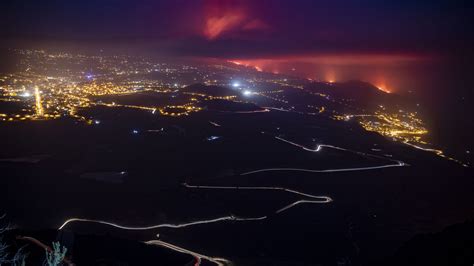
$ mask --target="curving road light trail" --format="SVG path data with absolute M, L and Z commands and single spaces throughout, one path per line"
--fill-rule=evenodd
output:
M 163 228 L 184 228 L 192 226 L 229 221 L 256 221 L 268 219 L 268 216 L 252 217 L 239 217 L 231 215 L 212 219 L 202 220 L 178 224 L 171 224 L 167 223 L 148 226 L 125 226 L 115 223 L 106 221 L 80 218 L 72 218 L 65 221 L 57 230 L 62 230 L 70 224 L 78 222 L 101 224 L 124 230 L 141 231 L 158 229 Z M 318 196 L 282 187 L 271 187 L 267 186 L 261 187 L 220 186 L 203 186 L 191 185 L 184 183 L 185 188 L 196 189 L 240 190 L 264 190 L 281 191 L 305 197 L 307 199 L 301 199 L 287 205 L 275 211 L 274 214 L 279 214 L 301 204 L 326 204 L 333 201 L 332 197 L 324 196 Z M 261 172 L 276 171 L 291 171 L 314 172 L 320 173 L 358 171 L 379 169 L 384 168 L 407 166 L 404 162 L 396 160 L 388 159 L 395 164 L 391 164 L 378 166 L 353 168 L 333 169 L 317 170 L 293 168 L 275 168 L 261 169 L 240 174 L 242 175 L 248 175 Z M 201 265 L 202 260 L 208 261 L 220 266 L 228 265 L 232 263 L 224 258 L 212 257 L 208 256 L 159 240 L 151 240 L 144 243 L 147 244 L 161 246 L 178 252 L 188 254 L 194 257 L 196 261 L 194 265 Z M 327 148 L 354 153 L 363 156 L 387 159 L 383 157 L 356 151 L 354 151 L 331 145 L 319 144 L 313 149 L 277 136 L 275 136 L 276 139 L 309 152 L 320 152 L 323 148 Z M 248 113 L 261 112 L 270 112 L 269 108 L 259 111 L 251 111 Z M 219 127 L 222 126 L 212 121 L 208 122 L 214 126 Z
M 403 167 L 409 165 L 403 162 L 404 161 L 389 159 L 376 155 L 351 150 L 331 145 L 319 144 L 313 149 L 297 143 L 275 136 L 276 139 L 286 143 L 297 147 L 310 152 L 320 152 L 324 148 L 329 148 L 342 151 L 354 153 L 363 156 L 377 158 L 391 161 L 394 163 L 385 165 L 366 167 L 345 168 L 329 169 L 323 169 L 319 170 L 315 169 L 289 168 L 271 168 L 261 169 L 242 173 L 239 175 L 248 175 L 262 172 L 279 171 L 294 171 L 316 173 L 327 173 L 340 172 L 363 171 L 379 169 L 397 167 Z
M 277 136 L 274 138 L 284 142 L 300 148 L 306 151 L 313 152 L 320 152 L 323 147 L 330 148 L 343 151 L 349 151 L 349 150 L 335 146 L 322 144 L 318 144 L 316 148 L 314 149 L 309 148 L 300 144 L 287 140 Z
M 151 226 L 141 227 L 137 227 L 125 226 L 110 222 L 98 220 L 77 218 L 73 218 L 69 219 L 60 226 L 57 230 L 62 230 L 69 224 L 75 222 L 85 222 L 92 223 L 101 224 L 113 227 L 124 230 L 141 231 L 156 229 L 161 228 L 182 228 L 191 226 L 196 225 L 213 223 L 225 221 L 255 221 L 267 219 L 267 216 L 256 217 L 250 218 L 242 218 L 231 215 L 214 219 L 205 220 L 192 222 L 188 223 L 178 224 L 160 224 Z M 232 264 L 227 259 L 211 257 L 194 252 L 159 240 L 151 240 L 144 243 L 151 244 L 165 247 L 176 251 L 182 253 L 188 254 L 193 256 L 196 260 L 195 265 L 200 265 L 202 259 L 207 260 L 214 263 L 219 266 L 227 265 Z M 159 233 L 155 236 L 159 237 Z
M 213 257 L 211 257 L 191 251 L 171 244 L 163 241 L 157 240 L 151 240 L 144 243 L 151 245 L 155 245 L 164 247 L 170 249 L 174 250 L 180 253 L 188 254 L 192 256 L 196 259 L 196 264 L 194 265 L 200 265 L 201 261 L 203 260 L 207 260 L 214 263 L 219 266 L 222 266 L 231 264 L 231 262 L 223 258 Z
M 241 187 L 237 186 L 233 187 L 229 186 L 195 186 L 186 183 L 182 184 L 187 188 L 196 189 L 210 189 L 233 190 L 273 190 L 282 191 L 302 196 L 309 198 L 316 199 L 314 200 L 299 200 L 285 206 L 275 211 L 275 214 L 278 214 L 289 209 L 301 204 L 324 204 L 328 203 L 333 202 L 333 198 L 326 196 L 318 196 L 300 192 L 295 190 L 279 187 Z M 267 216 L 258 217 L 260 221 L 261 220 L 268 218 Z
M 215 122 L 211 121 L 209 121 L 210 124 L 216 127 L 221 127 L 221 125 Z
M 186 188 L 197 189 L 213 189 L 234 190 L 273 190 L 282 191 L 306 197 L 320 200 L 319 203 L 328 203 L 333 201 L 331 197 L 325 196 L 317 196 L 305 193 L 290 189 L 281 187 L 247 187 L 233 186 L 202 186 L 190 185 L 186 183 L 182 183 Z
M 401 162 L 400 163 L 387 165 L 368 167 L 349 168 L 333 169 L 316 170 L 312 169 L 292 168 L 274 168 L 260 169 L 239 174 L 241 175 L 247 175 L 264 172 L 281 171 L 293 171 L 300 172 L 321 173 L 346 172 L 357 171 L 362 171 L 379 169 L 395 167 L 400 167 L 405 166 L 405 164 Z
M 126 230 L 137 231 L 143 231 L 156 229 L 163 228 L 183 228 L 192 226 L 196 225 L 213 223 L 225 221 L 251 221 L 262 220 L 268 218 L 265 216 L 259 217 L 243 218 L 230 215 L 231 216 L 226 216 L 213 219 L 203 220 L 186 223 L 178 224 L 161 224 L 141 227 L 137 226 L 125 226 L 118 224 L 110 222 L 100 220 L 77 218 L 71 218 L 65 221 L 57 230 L 61 230 L 71 223 L 78 222 L 93 223 L 106 225 L 120 229 Z
M 72 218 L 65 221 L 57 230 L 62 230 L 71 223 L 80 222 L 93 223 L 105 225 L 124 230 L 141 231 L 163 228 L 183 228 L 197 225 L 214 223 L 228 221 L 256 221 L 268 219 L 268 216 L 252 217 L 239 217 L 232 215 L 213 219 L 203 220 L 179 224 L 161 224 L 149 226 L 125 226 L 115 223 L 99 220 L 76 218 Z M 215 186 L 196 186 L 185 183 L 183 184 L 186 188 L 195 189 L 212 189 L 235 190 L 265 190 L 282 191 L 312 199 L 315 200 L 299 200 L 275 211 L 275 214 L 278 214 L 296 206 L 302 204 L 323 204 L 333 202 L 332 198 L 325 196 L 318 196 L 282 187 L 247 187 Z M 182 248 L 160 240 L 151 240 L 144 243 L 160 246 L 193 256 L 196 261 L 195 265 L 200 265 L 202 260 L 206 260 L 221 266 L 230 264 L 230 261 L 220 258 L 211 257 Z M 160 237 L 158 233 L 156 237 Z
M 300 204 L 315 204 L 328 203 L 333 201 L 332 199 L 328 197 L 329 198 L 328 200 L 323 202 L 319 201 L 307 200 L 300 200 L 290 204 L 276 211 L 275 214 L 278 214 L 296 206 Z

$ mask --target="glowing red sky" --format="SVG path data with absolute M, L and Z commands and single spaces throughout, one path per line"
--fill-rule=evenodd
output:
M 471 53 L 474 39 L 472 28 L 474 17 L 469 2 L 460 5 L 452 1 L 440 1 L 418 0 L 406 1 L 388 0 L 384 1 L 362 0 L 226 0 L 119 0 L 99 2 L 95 0 L 69 1 L 47 1 L 23 0 L 19 1 L 1 1 L 0 6 L 0 39 L 5 40 L 18 40 L 28 45 L 43 41 L 48 42 L 65 42 L 84 44 L 88 47 L 105 47 L 120 45 L 128 49 L 135 44 L 140 51 L 146 50 L 168 56 L 216 58 L 241 61 L 268 71 L 288 72 L 312 78 L 341 80 L 349 78 L 365 79 L 394 90 L 406 84 L 397 84 L 392 81 L 401 78 L 409 66 L 426 63 L 427 59 L 446 57 L 463 57 L 467 53 Z
M 270 17 L 268 11 L 262 10 L 261 6 L 250 1 L 214 0 L 206 0 L 204 10 L 204 21 L 200 32 L 210 43 L 227 43 L 231 41 L 245 47 L 251 39 L 258 46 L 262 43 L 268 43 L 267 36 L 272 41 L 288 47 L 288 50 L 275 48 L 274 43 L 269 46 L 269 52 L 257 47 L 258 52 L 249 56 L 246 52 L 234 51 L 244 56 L 227 58 L 229 62 L 252 67 L 259 71 L 289 74 L 315 80 L 334 81 L 342 81 L 352 79 L 361 79 L 372 83 L 382 90 L 387 92 L 396 91 L 405 85 L 403 81 L 410 80 L 402 68 L 426 62 L 436 56 L 432 54 L 425 54 L 418 51 L 408 52 L 403 49 L 393 49 L 362 47 L 356 41 L 353 50 L 343 46 L 342 50 L 336 46 L 334 50 L 329 47 L 323 47 L 320 52 L 316 41 L 332 42 L 340 39 L 342 43 L 346 42 L 343 37 L 345 32 L 336 27 L 329 27 L 325 29 L 317 29 L 312 32 L 310 28 L 302 27 L 298 24 L 289 29 L 281 25 L 281 20 Z M 283 37 L 275 36 L 287 30 L 296 31 L 288 35 L 296 36 L 294 41 L 302 43 L 306 41 L 314 43 L 314 47 L 304 45 L 295 45 L 287 40 L 288 32 Z M 230 43 L 231 48 L 236 46 Z

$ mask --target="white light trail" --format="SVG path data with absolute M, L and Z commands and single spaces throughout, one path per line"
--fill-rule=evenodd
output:
M 83 222 L 101 224 L 113 227 L 124 230 L 137 231 L 143 231 L 161 228 L 182 228 L 191 226 L 196 225 L 213 223 L 225 221 L 255 221 L 267 219 L 267 216 L 256 217 L 250 218 L 242 218 L 231 215 L 232 216 L 228 216 L 212 219 L 192 222 L 188 223 L 178 224 L 160 224 L 151 226 L 141 227 L 137 227 L 125 226 L 110 222 L 99 220 L 76 218 L 72 218 L 65 221 L 57 230 L 62 230 L 69 224 L 73 222 Z M 159 240 L 152 240 L 144 243 L 162 246 L 182 253 L 190 254 L 196 258 L 196 265 L 200 265 L 201 259 L 205 259 L 218 265 L 219 266 L 232 264 L 228 260 L 221 258 L 217 258 L 211 257 L 204 255 L 179 247 L 173 245 Z M 159 237 L 159 234 L 156 235 Z
M 328 197 L 328 201 L 324 202 L 318 201 L 304 200 L 300 200 L 290 204 L 276 211 L 275 213 L 278 214 L 289 209 L 294 207 L 300 204 L 315 204 L 328 203 L 333 201 L 332 199 Z
M 305 193 L 290 189 L 281 187 L 255 187 L 225 186 L 195 186 L 185 183 L 183 184 L 186 188 L 199 189 L 213 189 L 234 190 L 273 190 L 282 191 L 294 194 L 299 195 L 310 198 L 317 199 L 321 200 L 320 203 L 326 203 L 334 201 L 329 197 L 327 196 L 317 196 Z
M 299 200 L 285 206 L 276 211 L 275 214 L 279 214 L 280 213 L 296 206 L 300 204 L 326 204 L 334 201 L 332 198 L 327 196 L 318 196 L 305 193 L 290 189 L 281 187 L 244 187 L 234 186 L 236 187 L 228 186 L 195 186 L 185 183 L 183 184 L 186 188 L 199 189 L 210 189 L 233 190 L 273 190 L 282 191 L 302 196 L 309 198 L 315 199 L 317 200 Z M 267 219 L 267 216 L 262 216 L 257 219 L 260 220 Z
M 71 218 L 65 221 L 57 230 L 61 230 L 65 228 L 69 224 L 75 222 L 79 222 L 94 223 L 106 225 L 114 227 L 120 229 L 134 231 L 143 231 L 156 229 L 163 228 L 183 228 L 196 225 L 206 224 L 219 222 L 226 221 L 251 221 L 262 220 L 266 218 L 266 216 L 259 217 L 243 218 L 238 217 L 232 215 L 226 216 L 213 219 L 203 220 L 186 223 L 178 224 L 160 224 L 156 225 L 139 227 L 137 226 L 125 226 L 110 222 L 100 220 L 77 218 Z
M 324 147 L 330 148 L 343 151 L 349 151 L 346 149 L 330 145 L 320 144 L 319 143 L 315 149 L 312 149 L 305 146 L 290 141 L 277 136 L 275 138 L 279 140 L 292 145 L 303 149 L 304 150 L 311 152 L 319 152 Z
M 248 175 L 262 172 L 279 171 L 295 171 L 302 172 L 321 173 L 342 172 L 360 171 L 371 170 L 387 168 L 396 167 L 401 167 L 406 165 L 402 162 L 400 162 L 400 163 L 387 165 L 368 167 L 349 168 L 333 169 L 316 170 L 312 169 L 294 168 L 274 168 L 260 169 L 239 174 L 241 175 Z
M 270 109 L 266 108 L 265 109 L 252 111 L 219 111 L 222 113 L 226 113 L 243 114 L 260 113 L 262 113 L 270 112 Z
M 155 245 L 164 247 L 179 252 L 179 253 L 188 254 L 196 258 L 196 264 L 194 265 L 200 265 L 202 259 L 207 260 L 219 266 L 231 265 L 231 262 L 223 258 L 213 257 L 208 256 L 182 248 L 166 242 L 158 240 L 151 240 L 144 243 L 151 245 Z
M 302 145 L 290 141 L 277 136 L 274 137 L 279 140 L 303 149 L 307 151 L 314 152 L 318 152 L 323 148 L 329 148 L 347 152 L 353 153 L 361 156 L 370 157 L 387 160 L 398 163 L 399 164 L 403 164 L 403 166 L 407 166 L 409 165 L 401 161 L 397 160 L 388 159 L 381 156 L 352 150 L 339 147 L 331 145 L 320 144 L 315 148 L 317 149 L 311 149 Z
M 270 168 L 262 169 L 241 173 L 241 175 L 248 175 L 262 172 L 279 171 L 294 171 L 316 173 L 326 173 L 341 172 L 362 171 L 398 167 L 408 166 L 408 164 L 398 160 L 394 160 L 385 158 L 380 156 L 347 149 L 331 145 L 319 144 L 316 148 L 312 149 L 297 143 L 275 136 L 275 138 L 279 140 L 297 147 L 310 152 L 320 152 L 324 148 L 328 148 L 354 153 L 363 156 L 372 157 L 387 160 L 395 163 L 385 165 L 365 167 L 346 168 L 328 169 L 314 169 L 292 168 Z
M 57 230 L 61 230 L 71 223 L 76 222 L 83 222 L 100 224 L 109 226 L 124 230 L 141 231 L 163 228 L 171 228 L 175 229 L 188 227 L 197 225 L 208 224 L 227 221 L 258 221 L 268 219 L 268 216 L 252 217 L 239 217 L 232 215 L 213 219 L 203 220 L 179 224 L 161 224 L 149 226 L 136 227 L 132 226 L 125 226 L 115 223 L 99 220 L 76 218 L 72 218 L 65 221 Z M 323 204 L 333 202 L 332 198 L 325 196 L 318 196 L 282 187 L 242 187 L 220 186 L 196 186 L 185 183 L 183 184 L 186 188 L 195 189 L 215 189 L 238 190 L 267 190 L 282 191 L 314 199 L 316 200 L 299 200 L 281 208 L 276 211 L 275 214 L 281 213 L 300 204 Z M 211 257 L 194 252 L 159 240 L 152 240 L 144 243 L 160 246 L 174 250 L 178 252 L 188 254 L 194 256 L 196 259 L 196 265 L 200 265 L 201 260 L 207 260 L 219 266 L 230 264 L 230 261 L 220 258 Z M 156 237 L 160 237 L 158 233 Z
M 284 112 L 293 112 L 295 111 L 283 109 L 282 108 L 270 107 L 263 107 L 267 109 L 274 110 Z
M 216 127 L 221 127 L 221 125 L 215 122 L 211 121 L 209 121 L 210 124 Z

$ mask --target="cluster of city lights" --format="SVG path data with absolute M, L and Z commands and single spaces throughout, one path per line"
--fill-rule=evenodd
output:
M 184 65 L 179 67 L 171 67 L 163 64 L 149 62 L 143 59 L 132 58 L 125 56 L 116 56 L 110 57 L 75 55 L 67 53 L 49 53 L 42 50 L 15 50 L 21 57 L 19 68 L 23 68 L 23 71 L 0 76 L 0 101 L 15 103 L 17 107 L 0 113 L 0 121 L 46 120 L 69 116 L 93 124 L 94 120 L 91 116 L 87 118 L 81 115 L 81 110 L 97 106 L 103 106 L 113 108 L 124 108 L 139 109 L 166 116 L 176 117 L 188 115 L 202 110 L 198 105 L 201 101 L 216 100 L 236 101 L 238 94 L 222 96 L 188 91 L 179 91 L 183 86 L 177 82 L 177 77 L 189 73 L 197 73 L 202 76 L 202 80 L 209 80 L 209 74 L 199 74 L 196 68 Z M 189 102 L 184 104 L 169 104 L 165 102 L 152 106 L 125 104 L 108 100 L 106 96 L 124 96 L 138 93 L 158 93 L 167 95 L 171 98 L 179 97 Z M 144 78 L 142 74 L 158 72 L 166 76 L 165 80 Z M 85 69 L 71 69 L 62 66 L 64 64 L 81 66 Z M 95 62 L 96 66 L 95 72 L 86 69 L 90 67 L 90 61 Z M 246 90 L 242 92 L 242 96 L 250 96 L 253 92 Z M 214 83 L 223 83 L 214 78 Z

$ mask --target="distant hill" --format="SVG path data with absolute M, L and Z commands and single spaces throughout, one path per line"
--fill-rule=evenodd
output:
M 367 108 L 372 108 L 382 104 L 389 104 L 393 106 L 406 106 L 411 104 L 409 99 L 404 98 L 398 94 L 392 93 L 387 93 L 382 91 L 371 83 L 354 80 L 331 84 L 320 82 L 313 83 L 307 87 L 310 91 L 322 93 L 329 95 L 334 98 L 352 101 L 360 107 Z

